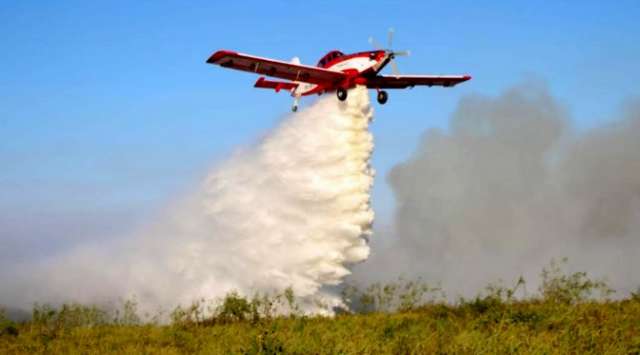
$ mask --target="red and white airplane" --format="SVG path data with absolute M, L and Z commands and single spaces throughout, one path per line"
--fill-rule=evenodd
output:
M 259 77 L 254 86 L 258 88 L 274 89 L 277 93 L 282 89 L 289 91 L 294 98 L 292 111 L 297 111 L 299 97 L 336 91 L 339 100 L 344 101 L 347 97 L 347 90 L 357 85 L 362 85 L 368 88 L 377 90 L 377 101 L 381 104 L 387 103 L 388 93 L 382 89 L 400 89 L 418 85 L 452 87 L 472 78 L 468 75 L 398 75 L 394 57 L 408 55 L 409 51 L 395 51 L 387 49 L 376 49 L 376 50 L 347 54 L 336 50 L 331 51 L 321 58 L 315 67 L 301 64 L 297 57 L 288 62 L 254 56 L 226 50 L 220 50 L 211 55 L 207 62 L 225 67 L 288 80 L 289 81 L 274 81 Z M 379 75 L 380 71 L 391 62 L 394 75 Z M 393 30 L 389 31 L 389 47 L 391 47 Z M 370 42 L 375 43 L 371 38 Z

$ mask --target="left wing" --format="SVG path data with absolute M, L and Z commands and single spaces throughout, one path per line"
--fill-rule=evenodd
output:
M 230 51 L 222 50 L 213 54 L 207 61 L 207 63 L 220 65 L 220 66 L 284 79 L 321 85 L 329 85 L 337 83 L 345 79 L 346 75 L 343 73 L 322 68 L 290 63 L 266 58 L 258 57 Z
M 430 86 L 436 86 L 451 87 L 463 82 L 471 79 L 471 76 L 467 75 L 438 76 L 428 75 L 410 75 L 388 76 L 381 75 L 370 78 L 367 79 L 367 88 L 387 88 L 391 89 L 396 88 L 403 88 L 412 87 L 417 85 Z

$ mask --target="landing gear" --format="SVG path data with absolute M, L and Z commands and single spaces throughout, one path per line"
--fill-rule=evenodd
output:
M 293 112 L 297 112 L 298 108 L 299 100 L 299 96 L 294 96 L 294 101 L 291 109 L 292 111 Z
M 388 95 L 386 91 L 380 90 L 382 91 L 378 91 L 377 95 L 377 99 L 378 103 L 382 105 L 386 103 L 388 99 Z
M 345 101 L 347 98 L 347 90 L 346 90 L 343 88 L 338 88 L 336 93 L 339 100 L 341 101 Z

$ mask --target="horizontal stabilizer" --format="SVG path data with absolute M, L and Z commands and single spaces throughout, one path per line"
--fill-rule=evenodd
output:
M 262 88 L 273 89 L 277 92 L 283 89 L 289 91 L 295 89 L 299 84 L 291 82 L 286 82 L 274 81 L 268 80 L 261 76 L 255 83 L 254 87 L 258 88 Z

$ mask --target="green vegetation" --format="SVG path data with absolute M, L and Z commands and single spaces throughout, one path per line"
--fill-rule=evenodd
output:
M 108 312 L 99 308 L 72 304 L 56 308 L 45 305 L 35 305 L 31 321 L 15 323 L 0 314 L 0 353 L 147 353 L 172 354 L 176 353 L 327 354 L 531 353 L 548 354 L 640 354 L 640 290 L 626 299 L 609 300 L 612 292 L 602 280 L 590 280 L 585 273 L 566 274 L 562 270 L 562 263 L 554 262 L 542 271 L 540 291 L 528 297 L 519 294 L 526 284 L 521 278 L 513 288 L 491 285 L 477 297 L 448 303 L 439 287 L 430 287 L 423 282 L 402 280 L 384 285 L 375 284 L 363 290 L 352 287 L 345 288 L 342 296 L 352 311 L 339 311 L 335 317 L 304 316 L 291 290 L 287 290 L 281 295 L 257 295 L 247 299 L 233 292 L 218 303 L 196 302 L 191 307 L 174 309 L 167 324 L 158 322 L 162 315 L 144 320 L 138 314 L 136 301 L 126 302 L 120 310 Z

